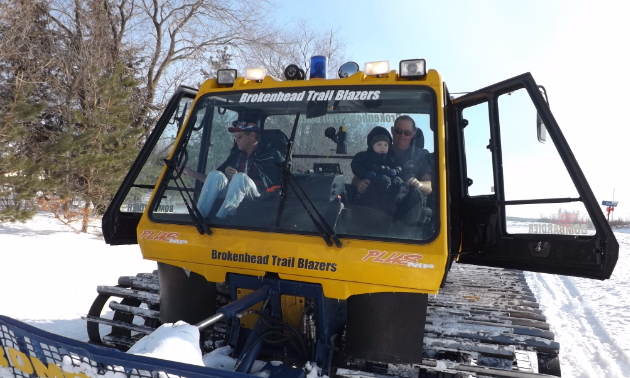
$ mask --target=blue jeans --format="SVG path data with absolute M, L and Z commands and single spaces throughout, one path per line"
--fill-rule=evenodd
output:
M 229 182 L 224 173 L 214 170 L 209 173 L 204 183 L 197 205 L 200 212 L 206 219 L 210 217 L 210 213 L 215 201 L 218 197 L 225 198 L 222 205 L 216 215 L 219 218 L 223 219 L 230 215 L 234 215 L 240 203 L 246 198 L 252 199 L 260 195 L 253 180 L 244 173 L 236 173 Z

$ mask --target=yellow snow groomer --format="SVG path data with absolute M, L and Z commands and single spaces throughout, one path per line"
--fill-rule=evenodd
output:
M 438 71 L 427 69 L 425 59 L 402 60 L 394 70 L 387 61 L 343 64 L 335 78 L 328 77 L 327 58 L 315 56 L 307 72 L 294 64 L 287 67 L 283 80 L 266 75 L 264 69 L 220 70 L 197 90 L 181 86 L 171 100 L 103 218 L 103 233 L 108 244 L 139 244 L 144 258 L 158 262 L 157 272 L 120 279 L 118 288 L 103 286 L 88 318 L 91 341 L 124 348 L 162 323 L 182 320 L 200 326 L 205 353 L 229 344 L 238 372 L 251 373 L 255 360 L 284 362 L 270 370 L 273 376 L 305 376 L 302 367 L 317 364 L 320 374 L 346 376 L 362 374 L 422 377 L 444 371 L 443 360 L 458 362 L 453 374 L 471 374 L 480 368 L 488 376 L 519 372 L 559 374 L 558 348 L 521 271 L 541 272 L 599 279 L 609 278 L 617 261 L 617 242 L 548 105 L 545 90 L 527 73 L 476 91 L 453 96 Z M 388 145 L 388 154 L 362 172 L 358 167 L 373 145 L 374 129 Z M 100 317 L 104 302 L 111 296 L 126 298 L 114 306 L 114 320 Z M 573 214 L 574 223 L 558 222 L 558 214 Z M 98 324 L 112 325 L 112 333 L 101 336 Z M 142 326 L 132 319 L 145 318 Z

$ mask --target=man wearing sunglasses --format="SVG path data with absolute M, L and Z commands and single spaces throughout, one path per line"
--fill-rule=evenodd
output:
M 396 119 L 392 128 L 393 142 L 388 152 L 396 163 L 401 166 L 402 170 L 399 175 L 402 179 L 409 184 L 409 192 L 398 206 L 393 218 L 394 223 L 403 226 L 412 226 L 415 230 L 417 226 L 424 224 L 432 212 L 426 208 L 427 196 L 432 193 L 431 178 L 431 164 L 429 160 L 429 152 L 423 148 L 423 143 L 416 143 L 415 137 L 423 138 L 421 131 L 416 128 L 414 119 L 407 115 L 402 115 Z M 357 188 L 357 193 L 364 194 L 371 183 L 369 179 L 362 180 L 355 176 L 352 182 Z M 394 229 L 401 232 L 403 237 L 413 237 L 417 236 L 417 231 L 410 231 L 405 227 L 398 227 Z
M 279 184 L 281 177 L 279 166 L 284 160 L 278 151 L 268 146 L 263 146 L 260 142 L 260 130 L 257 124 L 252 122 L 234 121 L 228 131 L 234 134 L 234 138 L 237 148 L 232 151 L 224 163 L 206 176 L 187 167 L 183 170 L 187 175 L 204 182 L 198 202 L 198 208 L 205 218 L 210 218 L 210 212 L 217 197 L 226 197 L 222 205 L 215 216 L 222 219 L 235 214 L 236 210 L 244 198 L 252 199 L 260 196 L 260 192 Z

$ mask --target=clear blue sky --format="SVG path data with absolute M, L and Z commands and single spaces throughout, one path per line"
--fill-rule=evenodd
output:
M 334 28 L 347 43 L 346 52 L 349 59 L 357 62 L 363 68 L 363 62 L 388 59 L 394 69 L 402 59 L 426 58 L 428 67 L 438 70 L 443 76 L 451 92 L 471 91 L 526 72 L 531 72 L 538 84 L 544 85 L 548 91 L 551 108 L 590 184 L 599 202 L 614 199 L 620 201 L 616 216 L 630 217 L 630 173 L 627 168 L 630 134 L 626 130 L 630 125 L 625 109 L 629 108 L 626 92 L 630 86 L 630 68 L 626 56 L 630 55 L 630 1 L 559 1 L 539 0 L 517 1 L 371 1 L 320 0 L 311 2 L 282 0 L 275 14 L 278 21 L 287 23 L 299 18 L 307 19 L 313 27 Z M 554 185 L 532 177 L 524 181 L 524 185 Z M 529 156 L 533 164 L 537 164 L 535 156 Z

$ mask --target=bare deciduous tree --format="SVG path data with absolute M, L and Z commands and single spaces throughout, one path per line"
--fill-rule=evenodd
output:
M 187 80 L 198 81 L 203 69 L 211 68 L 211 63 L 218 53 L 227 48 L 236 55 L 244 53 L 268 41 L 276 32 L 274 27 L 267 22 L 269 7 L 267 2 L 258 0 L 171 0 L 165 1 L 146 0 L 137 2 L 139 11 L 134 18 L 135 22 L 131 33 L 126 40 L 130 43 L 142 48 L 139 54 L 142 71 L 147 73 L 144 82 L 144 107 L 140 109 L 136 125 L 143 125 L 149 132 L 149 125 L 145 118 L 155 106 L 156 95 L 165 95 L 173 91 L 173 86 Z
M 315 30 L 305 19 L 299 19 L 290 27 L 290 31 L 284 30 L 259 48 L 250 50 L 243 58 L 248 65 L 265 67 L 272 76 L 283 79 L 285 68 L 290 64 L 295 64 L 304 69 L 307 76 L 310 70 L 310 60 L 313 55 L 322 55 L 328 57 L 328 77 L 334 77 L 340 65 L 346 61 L 344 53 L 345 43 L 338 35 L 337 30 L 331 29 L 322 32 Z

